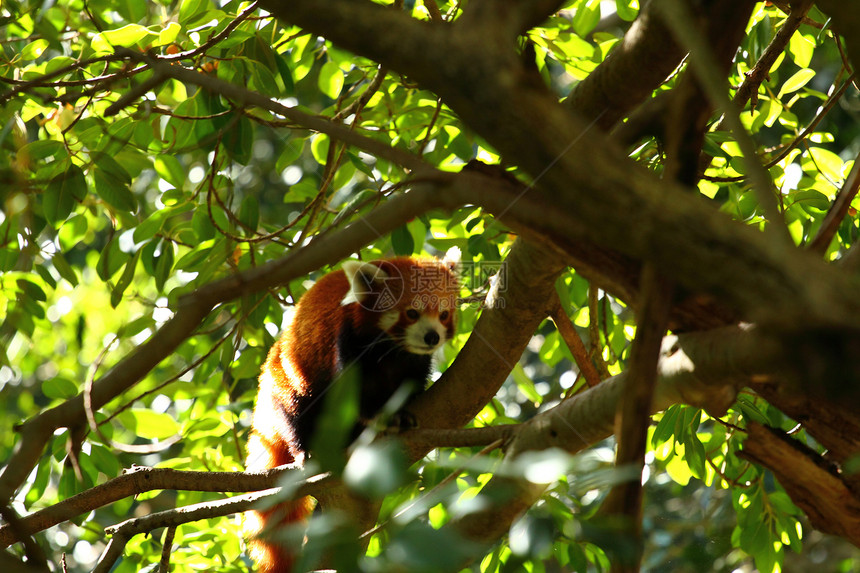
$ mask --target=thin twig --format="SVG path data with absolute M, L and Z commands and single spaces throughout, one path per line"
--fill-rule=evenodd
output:
M 556 293 L 554 299 L 550 315 L 556 326 L 557 331 L 568 347 L 580 372 L 584 377 L 589 387 L 593 387 L 600 383 L 601 377 L 589 358 L 587 350 L 581 338 L 575 329 L 570 319 L 565 311 L 562 307 L 561 301 Z
M 170 565 L 170 557 L 174 538 L 176 530 L 176 526 L 167 527 L 164 538 L 161 560 L 159 566 L 159 573 L 169 573 Z

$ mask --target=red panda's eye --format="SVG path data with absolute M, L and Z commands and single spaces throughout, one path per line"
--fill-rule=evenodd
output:
M 414 309 L 409 309 L 406 311 L 406 315 L 409 319 L 413 320 L 417 320 L 418 319 L 420 315 L 418 311 Z
M 440 312 L 439 316 L 440 320 L 444 321 L 448 319 L 449 313 L 446 309 L 445 311 Z

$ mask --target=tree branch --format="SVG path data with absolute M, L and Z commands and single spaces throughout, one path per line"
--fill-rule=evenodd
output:
M 602 63 L 577 85 L 564 103 L 584 117 L 595 117 L 605 110 L 598 125 L 605 130 L 614 125 L 631 110 L 650 97 L 653 91 L 681 64 L 685 51 L 679 46 L 661 18 L 656 13 L 658 2 L 650 1 L 643 5 L 637 18 L 622 40 Z
M 814 3 L 814 0 L 795 0 L 792 4 L 789 14 L 779 31 L 775 35 L 751 70 L 747 72 L 746 76 L 736 92 L 732 102 L 741 110 L 752 98 L 752 107 L 755 107 L 759 87 L 769 77 L 769 73 L 776 60 L 785 50 L 792 36 L 799 28 Z M 722 121 L 714 128 L 719 129 Z
M 642 290 L 645 301 L 637 321 L 637 329 L 628 364 L 628 376 L 627 389 L 617 405 L 616 420 L 618 442 L 615 465 L 617 469 L 631 468 L 630 479 L 622 481 L 612 487 L 601 508 L 601 513 L 618 520 L 619 534 L 630 540 L 631 552 L 620 551 L 611 556 L 611 569 L 614 573 L 635 572 L 639 571 L 643 549 L 641 516 L 642 512 L 642 474 L 644 466 L 651 411 L 658 374 L 657 367 L 664 335 L 667 328 L 674 289 L 673 284 L 657 274 L 652 265 L 646 263 L 642 277 Z M 628 547 L 628 543 L 622 543 L 620 547 Z
M 796 440 L 783 433 L 750 421 L 747 425 L 748 438 L 744 441 L 744 448 L 737 455 L 759 464 L 771 470 L 796 505 L 802 509 L 814 527 L 824 532 L 839 536 L 860 547 L 860 497 L 846 486 L 837 468 L 830 466 L 817 454 Z
M 258 472 L 227 472 L 183 471 L 166 468 L 153 468 L 136 465 L 117 477 L 44 509 L 18 519 L 14 527 L 10 524 L 0 527 L 0 549 L 21 540 L 22 535 L 29 535 L 46 529 L 122 499 L 150 491 L 170 489 L 175 490 L 221 492 L 248 492 L 276 487 L 281 476 L 292 469 L 288 467 Z
M 593 387 L 600 383 L 600 378 L 596 369 L 589 358 L 587 350 L 585 346 L 562 305 L 556 292 L 550 315 L 553 321 L 559 334 L 562 338 L 570 351 L 579 370 L 585 379 L 588 386 Z
M 485 35 L 489 33 L 501 36 L 508 41 L 512 41 L 532 28 L 540 24 L 560 9 L 564 2 L 560 0 L 534 0 L 527 2 L 516 0 L 474 0 L 465 6 L 463 14 L 458 23 L 474 33 Z
M 782 357 L 782 351 L 778 342 L 757 331 L 730 327 L 706 332 L 664 337 L 660 355 L 657 386 L 650 412 L 657 412 L 674 403 L 685 403 L 707 409 L 712 415 L 719 416 L 733 403 L 739 386 L 774 369 Z M 541 413 L 522 425 L 508 446 L 506 459 L 510 460 L 527 451 L 558 448 L 573 454 L 612 434 L 618 404 L 629 387 L 629 372 L 624 372 L 566 400 L 556 407 Z M 490 543 L 506 533 L 514 520 L 538 500 L 548 484 L 536 484 L 500 473 L 492 478 L 480 494 L 490 500 L 498 500 L 485 509 L 466 514 L 448 524 L 459 534 L 480 543 Z
M 257 504 L 268 498 L 276 497 L 280 493 L 279 489 L 267 490 L 211 502 L 205 502 L 155 513 L 141 517 L 131 519 L 105 529 L 107 533 L 112 534 L 112 538 L 103 552 L 95 568 L 93 573 L 108 573 L 121 556 L 128 541 L 136 535 L 164 527 L 173 527 L 186 523 L 244 512 L 257 506 Z
M 364 135 L 355 129 L 324 117 L 315 116 L 284 105 L 265 96 L 229 82 L 183 67 L 164 58 L 139 53 L 129 49 L 117 49 L 117 55 L 145 64 L 151 68 L 160 81 L 171 78 L 200 87 L 242 105 L 256 106 L 286 118 L 304 128 L 325 134 L 346 144 L 357 147 L 379 158 L 385 159 L 417 173 L 434 170 L 418 156 L 390 146 L 383 142 Z M 123 97 L 110 107 L 114 114 L 147 91 L 134 90 L 133 97 Z

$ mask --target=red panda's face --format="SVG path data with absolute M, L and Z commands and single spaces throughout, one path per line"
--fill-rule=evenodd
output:
M 364 321 L 369 321 L 403 349 L 413 354 L 426 355 L 432 354 L 454 336 L 456 306 L 459 287 L 455 262 L 421 259 L 402 258 L 379 261 L 372 263 L 347 262 L 343 266 L 350 284 L 349 291 L 342 302 L 343 306 L 358 302 L 355 316 Z
M 405 305 L 387 311 L 380 317 L 379 328 L 387 333 L 389 337 L 407 351 L 414 354 L 432 354 L 453 337 L 455 329 L 455 308 L 456 298 L 449 296 L 440 299 L 437 295 L 423 296 L 419 295 Z

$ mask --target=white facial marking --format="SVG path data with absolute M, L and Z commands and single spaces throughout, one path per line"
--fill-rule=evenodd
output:
M 400 314 L 399 310 L 391 310 L 385 312 L 381 314 L 378 324 L 380 330 L 387 332 L 398 322 Z
M 404 345 L 407 351 L 414 354 L 432 354 L 442 346 L 447 340 L 447 331 L 436 316 L 431 316 L 423 315 L 414 323 L 406 328 L 404 335 Z M 438 336 L 438 342 L 429 346 L 425 338 L 428 333 L 435 331 Z

